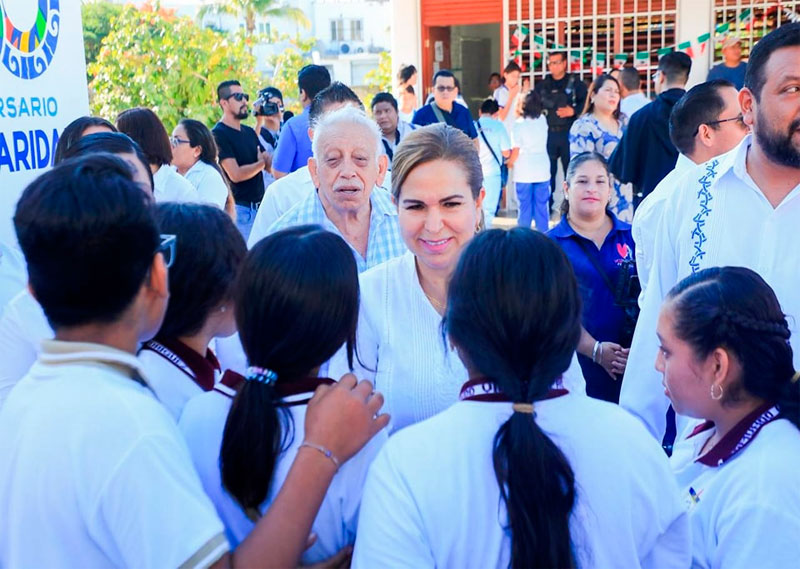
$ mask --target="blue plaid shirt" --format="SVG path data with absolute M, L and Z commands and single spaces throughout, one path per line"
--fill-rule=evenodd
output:
M 371 209 L 366 259 L 349 244 L 353 252 L 359 273 L 405 253 L 407 249 L 400 233 L 397 217 L 397 210 L 388 191 L 381 187 L 374 187 L 370 197 Z M 327 217 L 317 191 L 316 191 L 297 204 L 277 220 L 269 229 L 269 234 L 291 227 L 307 224 L 316 224 L 331 232 L 343 237 L 337 227 Z

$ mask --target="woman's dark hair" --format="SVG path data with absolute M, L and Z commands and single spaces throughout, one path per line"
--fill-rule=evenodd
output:
M 568 187 L 571 185 L 577 173 L 579 167 L 588 162 L 594 161 L 599 163 L 604 168 L 609 180 L 609 186 L 612 187 L 613 183 L 609 169 L 608 163 L 604 156 L 594 151 L 583 152 L 571 157 L 565 176 L 565 181 Z M 562 201 L 561 208 L 560 207 L 562 216 L 566 216 L 569 212 L 569 203 L 566 198 Z M 609 204 L 606 206 L 608 211 Z
M 537 119 L 542 115 L 543 109 L 543 105 L 541 97 L 535 90 L 531 90 L 526 95 L 523 101 L 522 110 L 522 116 L 525 118 Z
M 156 216 L 161 234 L 173 234 L 177 236 L 174 262 L 169 271 L 169 289 L 170 297 L 166 314 L 158 336 L 173 338 L 193 335 L 200 331 L 213 310 L 232 298 L 234 282 L 247 250 L 242 235 L 225 212 L 209 205 L 167 202 L 158 205 Z
M 241 341 L 250 365 L 275 371 L 278 385 L 302 378 L 329 359 L 344 345 L 347 352 L 348 363 L 352 366 L 359 301 L 357 268 L 350 248 L 342 238 L 315 225 L 304 225 L 277 232 L 261 240 L 247 255 L 241 268 L 234 295 L 236 319 Z M 279 414 L 279 400 L 274 386 L 256 381 L 246 381 L 234 400 L 226 421 L 220 453 L 220 466 L 223 485 L 252 519 L 268 494 L 277 457 L 291 440 L 293 428 L 288 412 Z
M 398 80 L 401 85 L 407 83 L 411 78 L 417 71 L 416 67 L 413 65 L 409 65 L 405 66 L 401 66 L 397 76 Z
M 147 157 L 148 163 L 156 166 L 169 165 L 172 160 L 172 152 L 168 134 L 162 122 L 154 112 L 148 108 L 138 107 L 123 111 L 116 119 L 116 125 L 119 131 L 126 134 L 139 144 Z
M 684 279 L 669 292 L 667 299 L 671 302 L 676 336 L 691 346 L 697 359 L 703 359 L 721 346 L 735 357 L 743 370 L 739 382 L 726 389 L 722 401 L 722 405 L 738 403 L 746 394 L 777 404 L 781 415 L 800 428 L 800 384 L 792 381 L 794 373 L 793 353 L 789 340 L 791 334 L 786 318 L 772 289 L 756 272 L 742 267 L 717 267 L 702 270 Z
M 218 163 L 218 148 L 214 136 L 207 126 L 201 122 L 193 119 L 184 118 L 180 120 L 178 124 L 184 128 L 191 147 L 194 148 L 199 146 L 201 149 L 201 153 L 198 158 L 203 162 L 211 166 L 218 171 L 227 185 L 227 176 L 224 175 Z
M 112 323 L 131 305 L 147 276 L 159 243 L 159 234 L 153 215 L 152 200 L 134 181 L 130 166 L 125 160 L 108 153 L 94 153 L 86 156 L 65 160 L 33 181 L 24 191 L 17 204 L 13 221 L 18 239 L 26 260 L 30 285 L 50 324 L 55 329 L 93 323 Z
M 66 126 L 59 137 L 54 155 L 54 164 L 58 164 L 66 158 L 65 154 L 67 150 L 83 137 L 83 133 L 90 127 L 104 127 L 108 129 L 112 132 L 117 132 L 116 127 L 104 118 L 89 116 L 84 116 L 76 119 Z
M 543 399 L 555 382 L 569 366 L 581 334 L 581 303 L 576 281 L 569 261 L 557 245 L 542 234 L 526 228 L 515 228 L 508 231 L 495 229 L 479 233 L 463 252 L 449 286 L 445 327 L 452 342 L 458 349 L 470 369 L 490 378 L 511 401 L 529 403 Z M 575 562 L 570 535 L 569 520 L 576 496 L 574 474 L 565 456 L 537 424 L 534 415 L 514 412 L 498 431 L 494 440 L 493 461 L 501 495 L 507 508 L 511 533 L 511 567 L 575 567 Z
M 609 74 L 601 74 L 595 79 L 590 88 L 589 95 L 586 99 L 586 106 L 583 114 L 591 114 L 594 110 L 594 102 L 591 100 L 593 95 L 596 95 L 606 82 L 613 81 L 619 90 L 620 85 L 618 80 Z M 617 107 L 612 114 L 613 118 L 618 121 L 620 116 L 620 104 L 621 98 L 618 102 Z
M 135 155 L 149 176 L 151 192 L 154 185 L 152 173 L 147 158 L 137 143 L 125 134 L 117 132 L 109 133 L 95 133 L 82 137 L 72 145 L 65 149 L 62 160 L 80 157 L 98 153 L 125 154 L 131 154 Z

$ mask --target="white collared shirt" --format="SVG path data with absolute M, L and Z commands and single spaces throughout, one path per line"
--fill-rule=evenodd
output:
M 796 285 L 800 274 L 800 249 L 797 245 L 797 230 L 800 217 L 800 185 L 795 187 L 775 209 L 746 171 L 746 156 L 753 138 L 750 134 L 732 151 L 700 166 L 684 179 L 665 200 L 653 250 L 653 262 L 622 385 L 620 404 L 643 421 L 655 438 L 662 440 L 666 425 L 665 414 L 669 404 L 661 385 L 661 375 L 653 368 L 659 346 L 655 331 L 662 301 L 673 286 L 698 270 L 718 266 L 739 266 L 749 268 L 759 273 L 774 290 L 791 327 L 795 368 L 800 367 L 800 346 L 796 332 L 800 318 L 800 288 Z M 686 422 L 678 420 L 678 434 Z
M 185 174 L 185 178 L 193 185 L 197 192 L 196 201 L 212 205 L 224 210 L 228 195 L 228 188 L 220 173 L 211 165 L 199 159 Z
M 641 287 L 641 293 L 639 299 L 639 305 L 643 302 L 646 287 L 652 263 L 652 255 L 656 232 L 665 200 L 673 192 L 683 176 L 697 166 L 692 160 L 683 154 L 679 154 L 675 167 L 639 205 L 636 209 L 632 223 L 632 234 L 635 245 L 635 255 L 637 271 Z
M 146 567 L 209 566 L 229 549 L 221 524 L 195 473 L 185 444 L 172 418 L 155 399 L 150 389 L 134 378 L 143 377 L 136 356 L 104 345 L 45 341 L 38 360 L 9 396 L 0 413 L 0 510 L 4 522 L 0 537 L 0 567 Z
M 629 118 L 636 112 L 652 101 L 643 93 L 639 92 L 628 96 L 620 100 L 620 111 Z
M 182 176 L 170 165 L 163 165 L 153 174 L 154 188 L 154 197 L 156 202 L 184 202 L 195 203 L 199 201 L 198 191 L 195 188 L 187 179 Z
M 507 511 L 500 495 L 492 460 L 495 434 L 512 413 L 511 403 L 461 401 L 434 417 L 393 434 L 373 463 L 364 490 L 353 568 L 457 568 L 504 569 L 509 566 L 510 546 Z M 571 394 L 535 403 L 536 422 L 565 455 L 575 475 L 577 496 L 569 526 L 578 568 L 685 568 L 689 565 L 690 556 L 688 519 L 680 504 L 678 488 L 663 451 L 633 418 L 613 404 Z
M 248 240 L 248 248 L 252 248 L 255 244 L 269 234 L 269 228 L 285 213 L 298 203 L 304 200 L 316 190 L 307 165 L 271 183 L 267 188 L 255 218 Z

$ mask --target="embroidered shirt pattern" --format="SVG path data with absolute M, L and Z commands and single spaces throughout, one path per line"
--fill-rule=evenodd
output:
M 706 223 L 706 219 L 712 211 L 709 205 L 713 198 L 710 191 L 711 185 L 717 174 L 716 168 L 720 162 L 716 159 L 706 164 L 706 173 L 698 180 L 700 188 L 697 194 L 699 205 L 699 212 L 692 218 L 695 225 L 691 235 L 693 241 L 694 253 L 689 262 L 690 267 L 693 274 L 700 270 L 700 261 L 705 257 L 706 253 L 705 246 L 707 239 L 704 229 Z

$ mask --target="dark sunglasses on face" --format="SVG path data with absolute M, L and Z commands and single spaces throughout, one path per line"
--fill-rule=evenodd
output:
M 233 98 L 237 101 L 241 102 L 243 100 L 249 101 L 249 94 L 240 92 L 237 92 L 232 94 L 225 98 L 228 99 Z
M 438 85 L 435 87 L 438 92 L 442 93 L 446 91 L 449 92 L 453 92 L 455 88 L 457 87 L 453 86 Z

